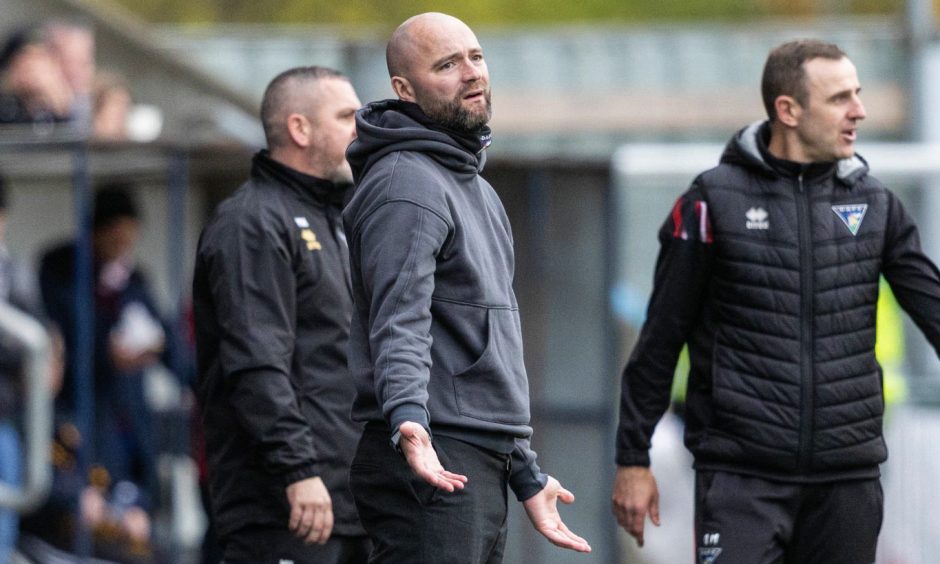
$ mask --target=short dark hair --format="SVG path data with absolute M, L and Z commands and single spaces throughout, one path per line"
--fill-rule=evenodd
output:
M 806 76 L 805 63 L 816 58 L 839 60 L 848 56 L 835 44 L 813 39 L 803 39 L 784 43 L 771 51 L 764 66 L 761 87 L 763 103 L 770 121 L 776 121 L 775 100 L 782 95 L 793 96 L 801 106 L 805 106 L 808 99 L 808 92 L 806 86 Z
M 140 220 L 140 213 L 136 202 L 132 196 L 128 185 L 124 183 L 114 183 L 101 186 L 96 191 L 94 198 L 93 221 L 93 229 L 108 227 L 116 221 L 123 218 L 128 218 L 136 220 Z
M 269 149 L 283 146 L 286 142 L 284 123 L 282 121 L 283 114 L 293 112 L 297 109 L 286 107 L 291 99 L 291 89 L 292 83 L 299 82 L 303 83 L 328 78 L 348 79 L 344 74 L 337 70 L 321 66 L 306 66 L 292 68 L 277 75 L 268 85 L 263 96 L 260 111 L 260 117 Z

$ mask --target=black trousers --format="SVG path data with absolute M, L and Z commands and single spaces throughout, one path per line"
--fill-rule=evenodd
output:
M 783 483 L 750 476 L 714 471 L 697 471 L 696 476 L 695 501 L 696 564 L 872 564 L 875 560 L 877 541 L 883 518 L 883 494 L 879 478 L 814 484 Z
M 434 436 L 433 443 L 444 469 L 469 477 L 465 488 L 451 493 L 435 488 L 415 476 L 405 460 L 390 444 L 390 433 L 387 427 L 371 424 L 364 431 L 351 467 L 350 484 L 362 524 L 372 540 L 373 551 L 368 562 L 386 564 L 497 564 L 502 562 L 507 532 L 507 491 L 509 472 L 509 457 L 456 440 L 439 436 Z
M 299 538 L 289 531 L 286 526 L 282 528 L 252 527 L 241 529 L 220 540 L 224 557 L 224 564 L 367 564 L 370 544 L 366 536 L 344 536 L 332 535 L 325 545 L 306 544 Z

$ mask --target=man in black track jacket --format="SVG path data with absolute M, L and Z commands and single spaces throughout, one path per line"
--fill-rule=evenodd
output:
M 262 102 L 261 115 L 269 149 L 255 155 L 250 179 L 218 207 L 201 236 L 196 262 L 194 292 L 199 377 L 196 389 L 203 413 L 213 512 L 226 563 L 362 563 L 368 558 L 368 540 L 360 526 L 348 486 L 348 469 L 361 428 L 348 417 L 355 392 L 348 373 L 346 352 L 352 303 L 348 266 L 348 253 L 341 225 L 341 210 L 351 185 L 351 173 L 344 150 L 355 137 L 354 113 L 361 105 L 349 81 L 336 71 L 319 67 L 301 67 L 284 72 L 269 84 Z
M 884 275 L 899 301 L 935 347 L 940 346 L 940 273 L 920 249 L 917 229 L 897 198 L 869 173 L 865 161 L 854 153 L 857 125 L 865 116 L 856 69 L 838 46 L 810 40 L 787 43 L 771 52 L 764 70 L 762 93 L 769 120 L 742 129 L 729 143 L 718 167 L 701 174 L 678 200 L 659 233 L 661 247 L 647 319 L 623 375 L 613 506 L 618 522 L 642 545 L 645 516 L 659 524 L 657 485 L 649 468 L 649 446 L 654 426 L 667 408 L 673 371 L 682 346 L 688 343 L 691 365 L 687 396 L 686 444 L 696 459 L 696 561 L 704 563 L 873 563 L 883 512 L 878 466 L 888 456 L 881 431 L 884 406 L 881 372 L 874 355 L 876 307 L 880 275 Z
M 541 473 L 530 445 L 529 401 L 518 306 L 512 287 L 514 259 L 509 221 L 494 189 L 480 176 L 489 142 L 490 90 L 486 63 L 475 35 L 464 23 L 448 15 L 431 13 L 414 16 L 399 27 L 388 44 L 387 56 L 392 85 L 399 99 L 371 103 L 357 113 L 358 138 L 347 151 L 357 180 L 356 193 L 343 215 L 349 242 L 355 305 L 350 342 L 350 366 L 358 391 L 352 416 L 367 423 L 351 468 L 350 483 L 362 521 L 374 544 L 373 559 L 378 562 L 429 563 L 499 563 L 506 539 L 507 487 L 512 489 L 539 531 L 558 546 L 588 552 L 588 543 L 568 530 L 558 515 L 556 500 L 570 503 L 574 498 L 555 479 Z

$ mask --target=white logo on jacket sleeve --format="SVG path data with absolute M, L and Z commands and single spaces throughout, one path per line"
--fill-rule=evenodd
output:
M 303 217 L 294 217 L 294 220 L 298 228 L 309 228 L 310 226 L 308 221 L 307 218 Z
M 868 204 L 849 204 L 845 205 L 833 205 L 832 209 L 845 225 L 853 236 L 857 235 L 867 210 Z
M 760 207 L 756 208 L 752 207 L 745 213 L 747 221 L 746 222 L 746 228 L 750 230 L 765 230 L 769 229 L 768 212 Z
M 701 545 L 698 549 L 699 564 L 715 564 L 718 557 L 722 553 L 722 548 L 718 546 L 720 542 L 720 533 L 705 533 L 702 537 Z

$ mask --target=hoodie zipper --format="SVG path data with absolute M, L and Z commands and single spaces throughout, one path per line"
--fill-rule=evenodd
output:
M 800 412 L 800 430 L 797 466 L 800 473 L 805 474 L 810 470 L 815 406 L 813 369 L 814 295 L 813 281 L 812 220 L 811 200 L 805 189 L 802 172 L 797 178 L 797 218 L 799 229 L 800 304 L 800 337 L 801 341 L 800 352 L 801 391 Z

